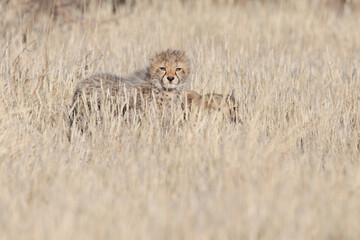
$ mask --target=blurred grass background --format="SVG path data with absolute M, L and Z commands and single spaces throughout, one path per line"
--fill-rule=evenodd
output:
M 360 128 L 360 81 L 359 77 L 360 61 L 359 3 L 355 1 L 185 1 L 118 1 L 72 1 L 9 0 L 0 2 L 0 239 L 360 239 L 359 166 Z M 189 88 L 202 93 L 215 92 L 226 94 L 232 90 L 240 104 L 238 112 L 243 124 L 233 124 L 211 115 L 170 128 L 164 128 L 152 118 L 145 119 L 139 124 L 109 117 L 101 126 L 93 126 L 92 136 L 76 135 L 71 143 L 67 141 L 69 105 L 77 83 L 90 74 L 103 71 L 123 75 L 146 65 L 149 53 L 171 47 L 183 49 L 191 55 L 194 69 Z

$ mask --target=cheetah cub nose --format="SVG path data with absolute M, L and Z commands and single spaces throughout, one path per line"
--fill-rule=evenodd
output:
M 175 77 L 167 77 L 167 78 L 170 82 L 175 79 L 173 78 Z

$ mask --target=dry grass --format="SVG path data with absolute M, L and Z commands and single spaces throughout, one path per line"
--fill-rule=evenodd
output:
M 111 4 L 103 4 L 100 8 L 87 10 L 83 16 L 74 14 L 73 21 L 51 20 L 45 15 L 33 20 L 20 14 L 23 7 L 13 0 L 7 5 L 0 3 L 0 192 L 0 239 L 360 239 L 359 148 L 360 124 L 360 15 L 347 12 L 341 16 L 327 8 L 309 8 L 301 0 L 263 7 L 255 3 L 241 6 L 215 5 L 201 1 L 186 3 L 154 1 L 151 6 L 138 1 L 134 9 L 120 8 L 116 15 L 110 16 Z M 68 106 L 77 82 L 91 73 L 103 71 L 125 74 L 145 65 L 149 52 L 170 47 L 184 49 L 193 56 L 194 72 L 190 88 L 198 91 L 226 93 L 233 89 L 240 104 L 239 111 L 243 124 L 232 124 L 210 116 L 170 128 L 163 128 L 150 118 L 140 123 L 127 123 L 121 119 L 109 119 L 102 125 L 95 128 L 91 137 L 76 135 L 71 143 L 66 139 Z

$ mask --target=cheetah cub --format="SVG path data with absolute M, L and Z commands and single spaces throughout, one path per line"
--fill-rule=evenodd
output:
M 150 56 L 148 66 L 133 73 L 127 76 L 120 77 L 109 73 L 101 73 L 93 75 L 85 79 L 78 84 L 74 94 L 70 119 L 70 128 L 75 124 L 83 131 L 86 130 L 89 118 L 91 112 L 99 112 L 102 106 L 108 104 L 111 106 L 118 108 L 115 113 L 123 113 L 128 110 L 135 109 L 144 110 L 144 106 L 148 103 L 155 102 L 155 106 L 160 109 L 165 109 L 181 101 L 181 95 L 185 89 L 191 72 L 190 59 L 184 51 L 168 49 L 164 51 L 156 53 Z
M 184 96 L 182 107 L 185 111 L 185 104 L 187 104 L 188 110 L 189 113 L 194 112 L 195 109 L 206 112 L 206 113 L 213 112 L 219 112 L 223 113 L 226 118 L 233 122 L 241 122 L 237 117 L 237 105 L 235 99 L 231 94 L 226 96 L 222 94 L 213 93 L 209 93 L 204 95 L 201 95 L 194 91 L 188 91 Z

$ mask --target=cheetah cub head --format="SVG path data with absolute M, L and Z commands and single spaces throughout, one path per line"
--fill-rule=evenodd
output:
M 156 88 L 168 91 L 177 90 L 182 91 L 185 87 L 189 77 L 191 71 L 190 64 L 190 59 L 184 51 L 178 50 L 174 50 L 168 49 L 168 50 L 156 53 L 150 57 L 150 61 L 149 72 L 151 77 L 150 80 L 151 84 Z

